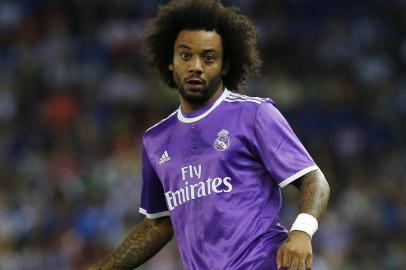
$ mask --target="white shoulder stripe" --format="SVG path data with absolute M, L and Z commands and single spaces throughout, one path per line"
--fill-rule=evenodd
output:
M 266 99 L 267 98 L 253 97 L 244 95 L 235 93 L 231 93 L 229 97 L 232 98 L 230 97 L 234 98 L 249 99 L 253 99 L 261 101 L 265 101 Z
M 159 125 L 171 117 L 178 112 L 179 108 L 167 117 L 158 122 L 149 128 L 144 132 L 146 132 Z
M 259 104 L 263 103 L 262 102 L 258 100 L 246 99 L 225 99 L 226 102 L 253 102 Z
M 247 98 L 243 97 L 237 97 L 235 96 L 231 97 L 231 96 L 227 98 L 230 100 L 255 100 L 261 102 L 267 101 L 265 99 L 255 98 L 245 97 Z
M 144 209 L 140 207 L 139 208 L 139 213 L 143 214 L 147 216 L 147 218 L 152 219 L 153 219 L 166 216 L 170 216 L 170 212 L 169 211 L 165 211 L 151 214 L 149 213 Z

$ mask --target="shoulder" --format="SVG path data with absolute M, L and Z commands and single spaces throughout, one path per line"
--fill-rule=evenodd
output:
M 249 112 L 255 116 L 258 112 L 264 108 L 270 107 L 276 109 L 275 104 L 275 102 L 270 98 L 257 97 L 245 95 L 239 93 L 233 92 L 230 91 L 228 95 L 225 99 L 224 101 L 239 110 L 244 110 L 245 112 Z
M 228 95 L 225 99 L 226 102 L 235 103 L 240 103 L 251 104 L 249 103 L 258 104 L 255 107 L 263 103 L 270 103 L 274 105 L 275 103 L 272 99 L 268 98 L 258 97 L 245 95 L 235 92 L 229 91 L 229 93 Z
M 143 138 L 144 140 L 151 137 L 155 137 L 156 135 L 161 134 L 167 130 L 169 130 L 171 126 L 175 123 L 176 123 L 176 116 L 178 112 L 179 109 L 177 109 L 165 118 L 156 123 L 147 129 L 144 134 Z

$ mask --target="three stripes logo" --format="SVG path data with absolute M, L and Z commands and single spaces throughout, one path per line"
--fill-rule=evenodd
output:
M 165 151 L 162 155 L 159 161 L 159 164 L 163 164 L 165 162 L 169 161 L 170 159 L 169 155 L 167 151 Z

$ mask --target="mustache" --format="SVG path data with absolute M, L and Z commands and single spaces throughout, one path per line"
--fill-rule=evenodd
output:
M 207 82 L 206 81 L 206 80 L 202 78 L 199 74 L 193 74 L 190 76 L 185 78 L 184 81 L 185 83 L 190 80 L 195 79 L 199 80 L 203 83 Z

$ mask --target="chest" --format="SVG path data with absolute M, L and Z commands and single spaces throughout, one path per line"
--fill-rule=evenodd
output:
M 200 181 L 211 177 L 215 177 L 223 175 L 225 171 L 229 171 L 239 166 L 239 163 L 243 163 L 253 158 L 253 154 L 250 147 L 250 135 L 245 130 L 242 125 L 237 125 L 231 121 L 218 120 L 217 122 L 212 122 L 208 125 L 204 123 L 198 123 L 182 124 L 168 133 L 166 138 L 162 140 L 160 144 L 155 146 L 155 156 L 160 158 L 155 164 L 156 173 L 161 180 L 165 189 L 172 189 L 180 184 L 177 183 L 190 180 L 191 182 Z

